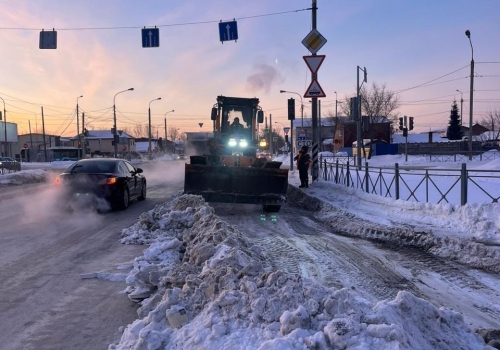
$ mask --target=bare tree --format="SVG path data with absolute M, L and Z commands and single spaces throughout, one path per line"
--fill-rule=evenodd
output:
M 140 124 L 136 124 L 130 132 L 130 135 L 136 138 L 139 138 L 148 137 L 149 133 L 148 126 L 146 125 Z
M 378 85 L 375 81 L 370 89 L 368 89 L 364 86 L 361 88 L 360 92 L 362 103 L 362 115 L 370 117 L 370 123 L 377 123 L 382 121 L 386 118 L 392 121 L 397 120 L 399 113 L 395 111 L 400 107 L 400 101 L 399 97 L 395 92 L 387 90 L 386 84 Z M 350 97 L 346 96 L 345 98 L 345 102 L 341 104 L 341 109 L 344 114 L 348 116 L 351 115 Z
M 478 123 L 491 131 L 491 133 L 488 133 L 488 138 L 491 140 L 498 140 L 500 137 L 500 111 L 498 110 L 487 111 L 484 117 L 480 119 Z M 487 141 L 489 140 L 485 140 L 483 141 Z
M 175 126 L 172 126 L 168 128 L 167 134 L 170 141 L 175 141 L 179 139 L 180 139 L 180 133 L 179 129 Z

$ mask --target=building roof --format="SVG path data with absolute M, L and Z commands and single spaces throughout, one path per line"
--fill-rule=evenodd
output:
M 408 143 L 428 143 L 429 141 L 429 133 L 412 133 L 408 134 Z M 435 132 L 431 132 L 432 136 L 432 142 L 436 143 L 437 142 L 449 142 L 448 138 L 444 137 L 441 137 L 440 133 Z M 401 143 L 405 143 L 406 142 L 405 137 L 402 136 L 402 134 L 393 134 L 392 136 L 393 142 L 391 142 L 397 144 Z
M 113 137 L 113 133 L 112 135 L 111 130 L 89 130 L 88 133 L 87 139 L 112 139 Z M 130 135 L 124 132 L 123 131 L 120 135 L 120 129 L 118 135 L 121 137 L 132 139 L 135 138 Z M 77 139 L 77 135 L 69 139 L 73 140 Z

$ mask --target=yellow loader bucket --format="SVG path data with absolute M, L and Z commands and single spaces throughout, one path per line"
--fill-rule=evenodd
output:
M 188 164 L 185 165 L 185 175 L 184 194 L 190 194 L 201 195 L 208 202 L 243 203 L 268 205 L 281 203 L 286 201 L 286 194 L 288 186 L 288 169 L 279 169 L 280 162 L 269 162 L 268 167 L 239 167 L 218 165 Z

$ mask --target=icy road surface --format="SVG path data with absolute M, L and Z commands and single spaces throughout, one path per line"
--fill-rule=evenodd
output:
M 263 249 L 268 261 L 274 268 L 312 278 L 328 287 L 355 289 L 368 300 L 393 299 L 402 290 L 408 291 L 419 297 L 430 301 L 437 307 L 444 306 L 464 314 L 465 321 L 473 328 L 497 328 L 500 323 L 500 316 L 498 302 L 500 298 L 500 276 L 465 267 L 457 263 L 438 258 L 421 250 L 375 242 L 363 239 L 342 236 L 342 232 L 334 232 L 325 224 L 315 218 L 314 212 L 292 205 L 284 205 L 279 213 L 263 215 L 260 206 L 244 205 L 213 204 L 217 215 L 235 227 L 247 237 L 252 239 Z

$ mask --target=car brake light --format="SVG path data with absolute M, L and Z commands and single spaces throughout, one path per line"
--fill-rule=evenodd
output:
M 101 184 L 108 185 L 112 185 L 117 183 L 117 178 L 115 177 L 110 177 L 112 178 L 108 178 L 101 181 Z
M 55 180 L 55 182 L 57 185 L 61 184 L 61 180 L 58 176 Z

